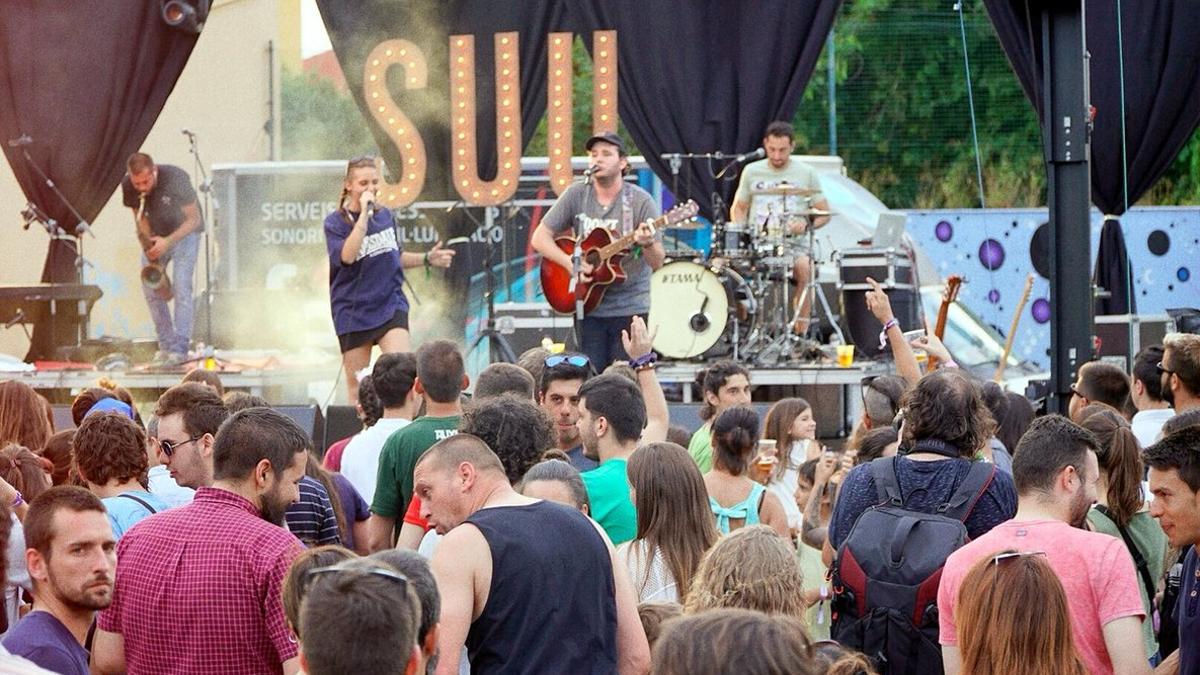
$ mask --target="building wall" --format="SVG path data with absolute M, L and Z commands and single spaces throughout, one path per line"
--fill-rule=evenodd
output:
M 298 17 L 281 6 L 296 0 L 218 0 L 214 5 L 205 28 L 188 63 L 142 149 L 160 162 L 182 166 L 198 181 L 186 137 L 180 131 L 185 128 L 195 132 L 206 170 L 214 163 L 259 161 L 278 157 L 280 144 L 279 75 L 282 43 L 298 51 L 299 39 L 281 37 L 280 22 L 290 16 L 296 21 L 283 21 L 285 34 L 299 33 Z M 97 238 L 85 238 L 84 252 L 91 265 L 85 273 L 85 282 L 99 285 L 105 293 L 92 312 L 91 334 L 153 339 L 154 331 L 138 280 L 140 249 L 135 238 L 131 214 L 121 205 L 119 188 L 92 225 Z M 0 163 L 0 215 L 7 216 L 11 225 L 5 228 L 0 253 L 0 284 L 21 285 L 38 283 L 46 249 L 46 236 L 40 229 L 19 230 L 17 212 L 26 201 L 7 163 Z M 23 357 L 29 342 L 18 328 L 0 332 L 0 353 Z M 203 261 L 198 267 L 197 288 L 203 288 Z M 208 227 L 212 228 L 213 214 L 207 214 Z M 203 339 L 198 325 L 196 338 Z

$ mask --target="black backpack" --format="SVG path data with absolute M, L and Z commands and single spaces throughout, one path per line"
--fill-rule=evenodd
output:
M 896 474 L 896 456 L 872 460 L 871 468 L 881 504 L 867 509 L 855 522 L 840 548 L 831 572 L 833 591 L 832 639 L 862 652 L 876 664 L 882 675 L 937 675 L 944 672 L 938 637 L 937 594 L 945 559 L 969 540 L 964 522 L 992 481 L 997 467 L 993 464 L 977 461 L 947 503 L 940 505 L 933 514 L 905 509 Z

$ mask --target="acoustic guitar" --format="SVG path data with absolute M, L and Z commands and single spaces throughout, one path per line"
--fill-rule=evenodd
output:
M 582 300 L 585 314 L 592 312 L 600 303 L 606 290 L 613 284 L 624 282 L 627 277 L 621 265 L 634 243 L 636 229 L 628 234 L 617 239 L 608 228 L 598 227 L 588 234 L 581 243 L 581 259 L 593 267 L 590 281 L 576 281 L 572 272 L 552 261 L 543 258 L 540 268 L 540 276 L 544 294 L 551 307 L 561 313 L 574 314 L 577 300 Z M 699 211 L 695 201 L 689 200 L 648 222 L 652 232 L 694 218 Z M 576 237 L 565 235 L 556 238 L 555 242 L 561 250 L 569 255 L 574 254 Z
M 947 321 L 949 306 L 956 300 L 960 287 L 964 280 L 963 275 L 953 274 L 948 277 L 934 328 L 934 333 L 939 340 L 943 338 Z M 927 372 L 931 372 L 937 367 L 938 359 L 931 354 L 928 359 Z

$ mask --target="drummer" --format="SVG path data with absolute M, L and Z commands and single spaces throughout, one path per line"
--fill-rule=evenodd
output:
M 795 147 L 793 126 L 786 121 L 773 121 L 767 127 L 762 141 L 767 158 L 750 163 L 743 169 L 731 208 L 730 221 L 736 223 L 751 223 L 760 233 L 772 218 L 782 219 L 788 234 L 794 236 L 804 234 L 810 222 L 809 217 L 788 217 L 788 212 L 813 210 L 828 211 L 828 204 L 820 193 L 820 186 L 816 169 L 792 157 Z M 793 329 L 801 336 L 807 332 L 812 300 L 811 294 L 803 293 L 813 274 L 812 260 L 809 254 L 799 254 L 793 265 L 794 302 L 803 295 L 803 302 Z M 812 227 L 819 228 L 829 221 L 829 215 L 811 217 Z M 786 194 L 789 190 L 780 188 L 795 188 L 795 194 Z

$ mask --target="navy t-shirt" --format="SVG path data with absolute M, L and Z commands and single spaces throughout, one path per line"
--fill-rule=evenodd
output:
M 381 208 L 376 210 L 367 225 L 367 233 L 353 263 L 344 264 L 341 259 L 341 250 L 354 225 L 345 218 L 357 219 L 357 214 L 339 210 L 329 214 L 323 222 L 330 265 L 330 292 L 332 316 L 336 334 L 340 335 L 378 328 L 391 320 L 397 311 L 408 311 L 408 304 L 402 290 L 404 275 L 400 260 L 401 248 L 390 209 Z
M 928 461 L 917 461 L 899 456 L 896 463 L 898 483 L 906 508 L 920 512 L 931 513 L 948 500 L 969 473 L 972 462 L 965 459 L 948 459 Z M 867 463 L 850 470 L 838 494 L 828 531 L 830 545 L 836 550 L 844 541 L 858 517 L 869 508 L 880 503 L 871 467 Z M 1017 496 L 1012 478 L 1004 471 L 997 471 L 985 492 L 965 521 L 968 534 L 973 540 L 993 527 L 1014 517 L 1017 505 Z
M 157 164 L 158 175 L 155 186 L 146 197 L 145 213 L 150 222 L 152 234 L 156 236 L 167 236 L 173 233 L 184 221 L 183 207 L 193 203 L 198 206 L 197 195 L 191 184 L 188 174 L 181 168 L 166 164 Z M 122 180 L 123 203 L 126 207 L 138 209 L 140 194 L 134 189 L 128 173 Z M 203 216 L 196 231 L 203 231 Z
M 1200 560 L 1197 555 L 1196 547 L 1192 547 L 1185 557 L 1181 579 L 1181 587 L 1175 610 L 1175 618 L 1178 626 L 1179 646 L 1179 675 L 1200 675 L 1200 610 L 1200 600 L 1197 596 L 1200 591 Z
M 340 473 L 331 473 L 331 478 L 337 490 L 342 512 L 347 522 L 347 530 L 341 544 L 351 550 L 355 549 L 355 540 L 353 536 L 353 524 L 367 520 L 370 515 L 369 506 L 350 481 Z
M 56 617 L 46 611 L 34 611 L 19 621 L 3 639 L 3 645 L 10 653 L 27 659 L 47 670 L 65 675 L 89 675 L 88 654 L 71 633 Z

